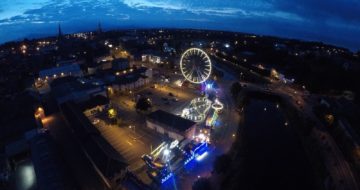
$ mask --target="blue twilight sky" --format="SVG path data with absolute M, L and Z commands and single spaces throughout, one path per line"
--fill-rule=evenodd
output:
M 70 33 L 95 29 L 99 20 L 105 29 L 122 28 L 172 27 L 181 28 L 197 28 L 236 31 L 277 36 L 319 41 L 342 46 L 355 50 L 360 50 L 360 0 L 206 0 L 86 0 L 0 0 L 0 43 L 12 40 L 17 40 L 26 37 L 36 37 L 52 35 L 57 32 L 57 24 L 61 23 L 64 33 Z

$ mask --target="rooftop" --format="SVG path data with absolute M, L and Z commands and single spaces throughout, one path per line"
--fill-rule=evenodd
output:
M 122 156 L 123 155 L 118 154 L 114 148 L 101 136 L 100 132 L 96 129 L 85 115 L 80 111 L 78 107 L 75 103 L 70 101 L 65 103 L 61 105 L 62 111 L 69 125 L 74 131 L 79 138 L 83 147 L 92 160 L 102 173 L 107 177 L 111 178 L 122 169 L 124 169 L 128 165 Z M 109 164 L 112 167 L 108 167 Z
M 43 70 L 42 69 L 39 73 L 39 77 L 53 76 L 55 74 L 57 75 L 61 73 L 72 73 L 70 72 L 76 73 L 81 72 L 80 66 L 77 64 L 67 64 L 57 67 L 55 67 Z
M 95 96 L 90 98 L 89 100 L 83 101 L 79 103 L 78 104 L 79 108 L 84 111 L 85 110 L 93 108 L 97 106 L 100 106 L 109 104 L 109 99 L 101 95 L 97 95 Z
M 72 185 L 66 173 L 64 164 L 59 156 L 58 152 L 56 151 L 56 147 L 53 141 L 48 134 L 44 133 L 45 134 L 39 134 L 31 140 L 31 144 L 32 158 L 34 165 L 37 179 L 37 183 L 40 189 L 54 189 L 52 190 L 70 189 Z
M 196 124 L 195 122 L 181 117 L 162 110 L 157 110 L 157 111 L 150 113 L 147 117 L 154 122 L 160 124 L 165 125 L 169 127 L 171 127 L 177 130 L 182 132 L 187 130 Z
M 100 86 L 97 86 L 91 83 L 85 82 L 83 83 L 81 82 L 77 79 L 73 77 L 69 76 L 67 77 L 57 78 L 50 84 L 52 93 L 56 97 L 62 97 L 70 94 L 79 93 L 88 90 L 97 88 Z

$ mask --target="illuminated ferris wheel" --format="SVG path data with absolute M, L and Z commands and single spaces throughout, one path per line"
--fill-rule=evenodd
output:
M 190 48 L 183 53 L 180 60 L 180 68 L 182 73 L 186 80 L 187 80 L 193 83 L 197 83 L 197 84 L 205 82 L 210 76 L 212 69 L 212 64 L 209 56 L 202 50 L 198 48 Z

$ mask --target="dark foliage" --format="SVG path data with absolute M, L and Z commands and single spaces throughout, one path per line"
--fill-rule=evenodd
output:
M 152 106 L 151 101 L 147 98 L 143 97 L 139 99 L 136 104 L 136 109 L 139 110 L 145 111 L 149 110 Z
M 195 182 L 192 187 L 192 190 L 211 190 L 211 186 L 210 181 L 208 178 L 201 178 L 196 181 Z

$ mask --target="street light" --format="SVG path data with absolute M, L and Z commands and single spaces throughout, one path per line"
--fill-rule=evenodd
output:
M 135 129 L 136 131 L 136 126 L 129 125 L 129 129 L 133 129 L 134 133 L 136 133 Z
M 45 117 L 45 113 L 43 108 L 42 107 L 38 107 L 35 112 L 35 118 L 40 119 L 44 118 Z

